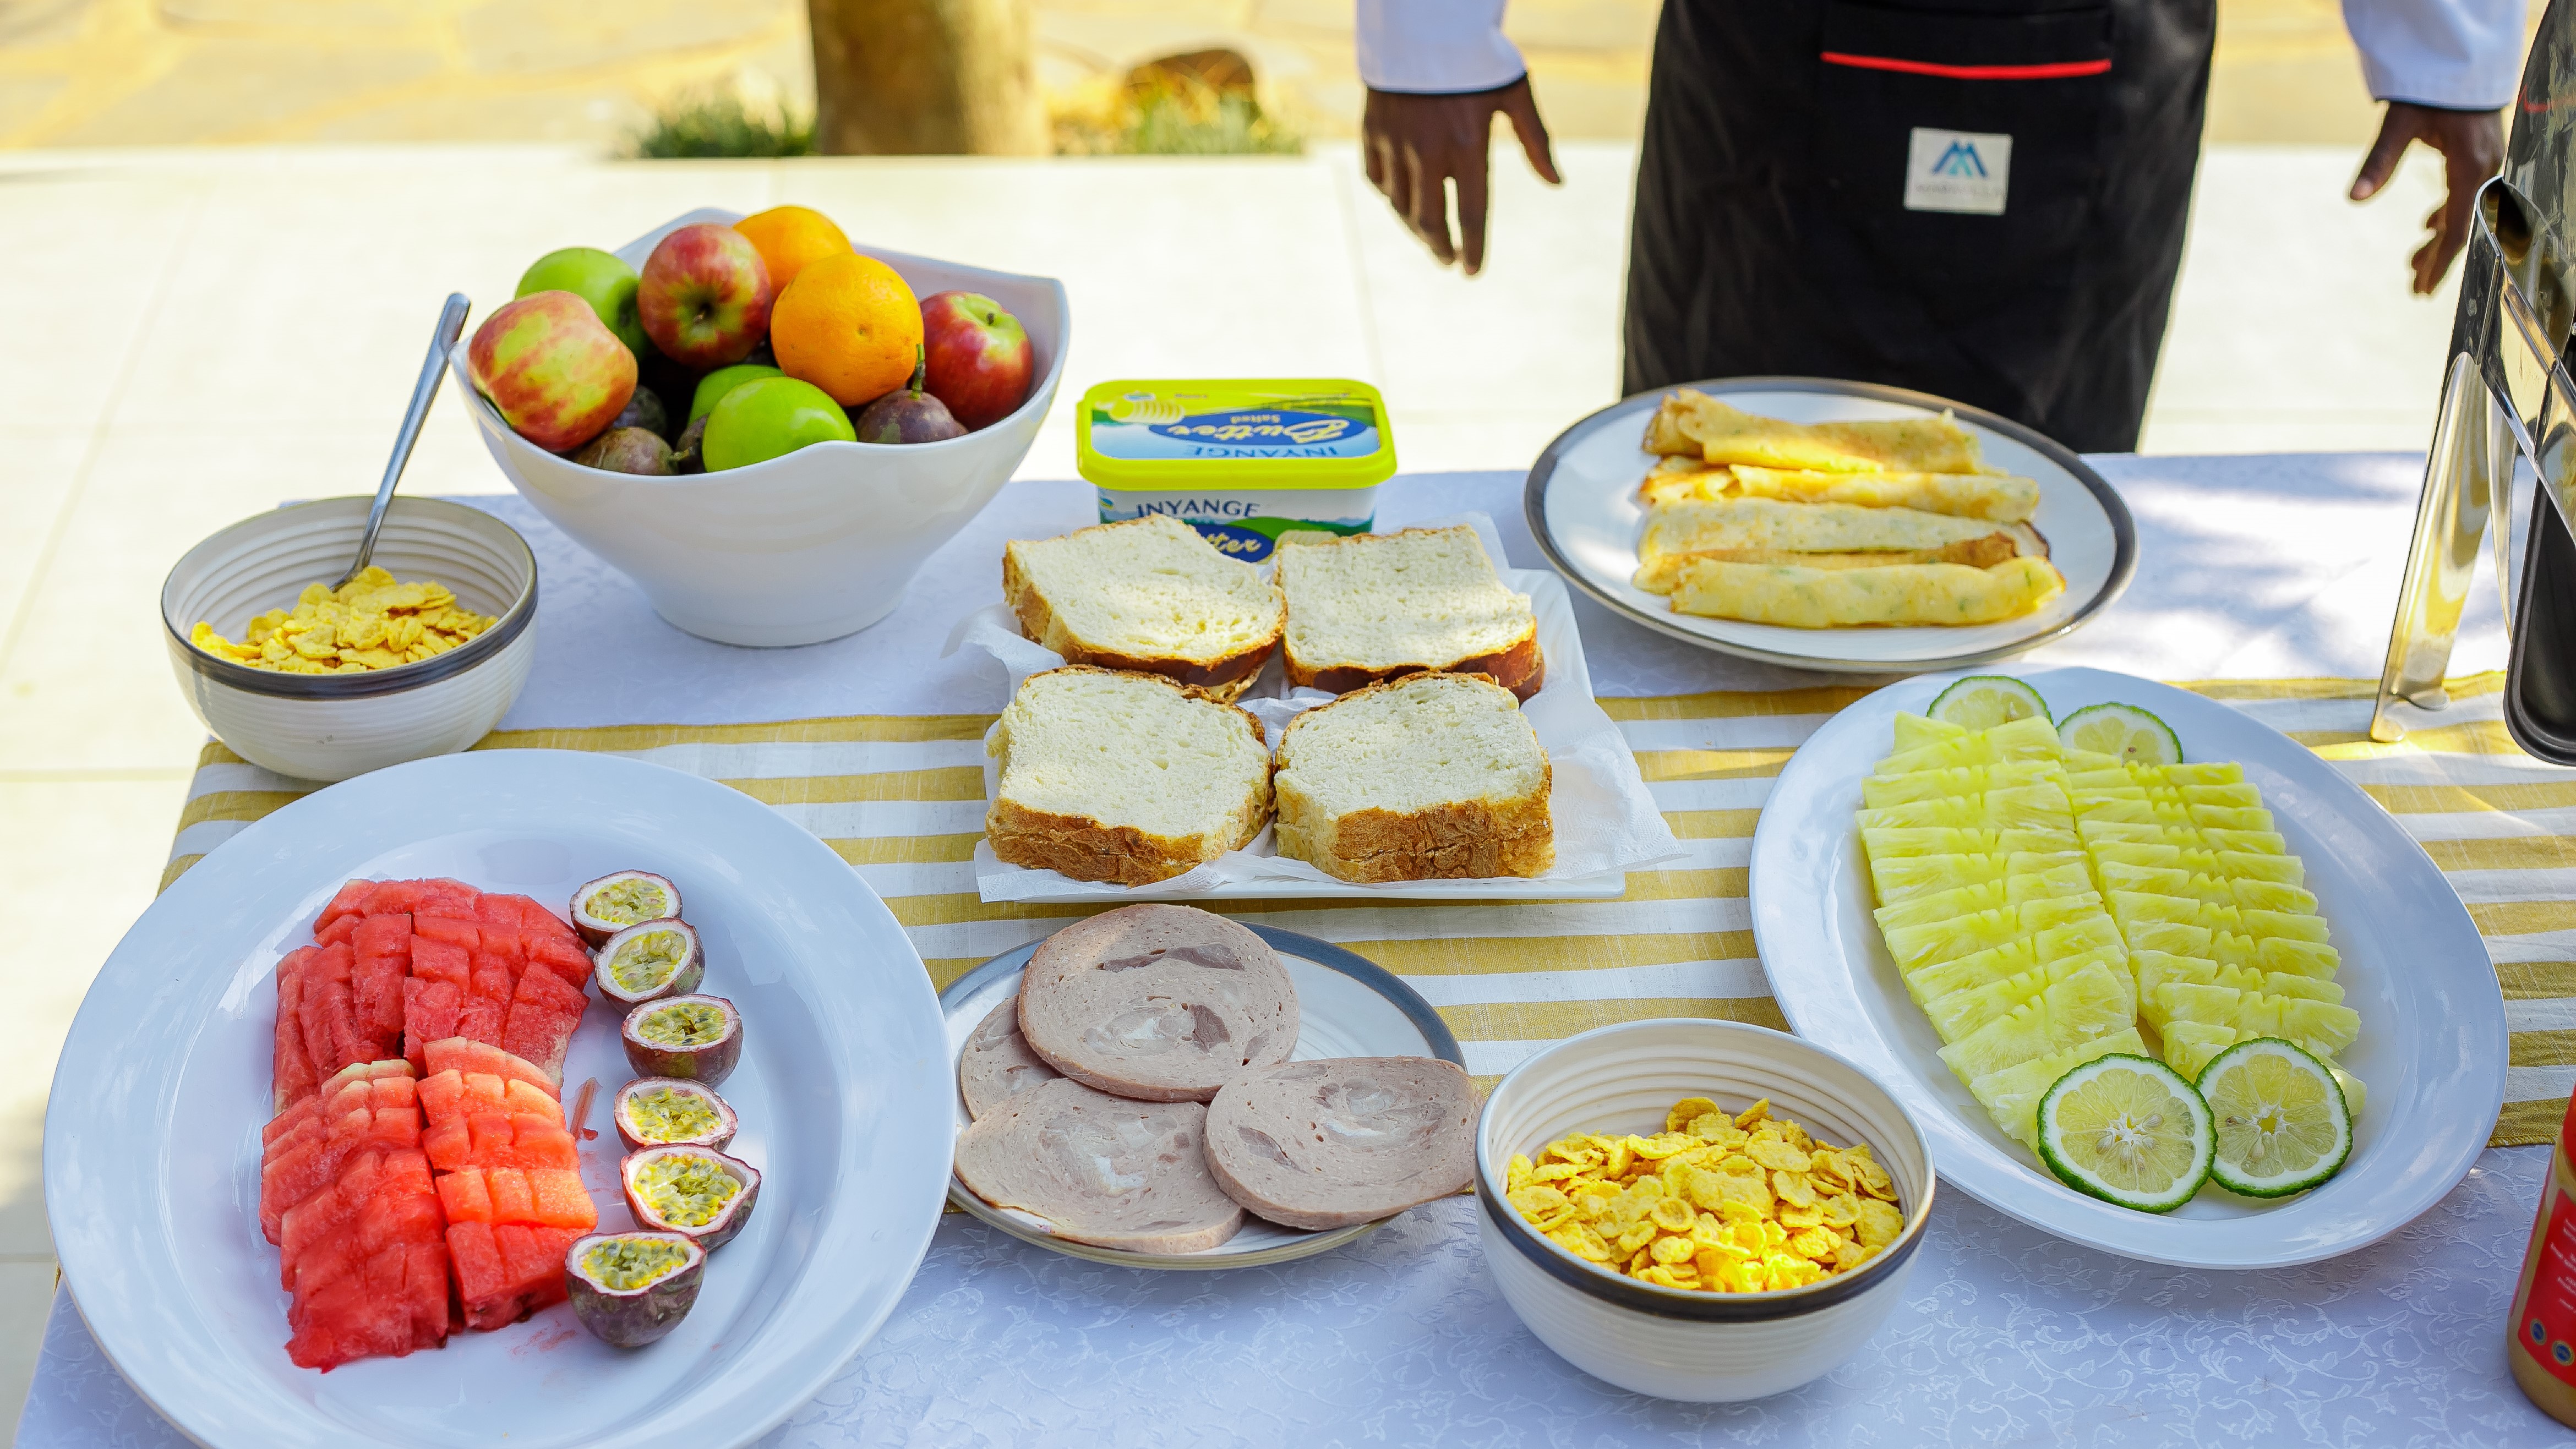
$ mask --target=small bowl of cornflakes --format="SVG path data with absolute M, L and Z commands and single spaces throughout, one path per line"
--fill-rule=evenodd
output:
M 335 591 L 358 546 L 373 499 L 346 496 L 293 505 L 252 517 L 214 534 L 181 557 L 164 583 L 161 600 L 168 654 L 182 691 L 204 725 L 240 758 L 284 776 L 330 782 L 396 763 L 464 749 L 493 729 L 516 700 L 533 661 L 538 584 L 535 557 L 515 528 L 481 510 L 437 498 L 394 498 L 367 571 Z
M 1708 1019 L 1662 1019 L 1600 1027 L 1532 1055 L 1497 1084 L 1483 1111 L 1477 1135 L 1477 1186 L 1484 1253 L 1506 1300 L 1538 1339 L 1581 1370 L 1631 1392 L 1691 1402 L 1743 1401 L 1788 1391 L 1831 1371 L 1856 1353 L 1901 1300 L 1936 1188 L 1929 1147 L 1901 1103 L 1845 1058 L 1780 1031 Z

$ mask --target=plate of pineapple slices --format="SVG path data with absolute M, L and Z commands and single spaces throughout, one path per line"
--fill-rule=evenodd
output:
M 2428 1209 L 2466 1175 L 2503 1104 L 2508 1035 L 2498 981 L 2468 911 L 2422 849 L 2362 790 L 2296 741 L 2220 702 L 2131 676 L 2087 668 L 2024 666 L 2005 674 L 1927 675 L 1881 690 L 1836 714 L 1795 753 L 1766 801 L 1751 848 L 1750 890 L 1756 942 L 1775 995 L 1794 1030 L 1869 1069 L 1915 1114 L 1948 1181 L 2011 1216 L 2072 1241 L 2142 1260 L 2199 1268 L 2270 1269 L 2328 1258 L 2374 1242 Z

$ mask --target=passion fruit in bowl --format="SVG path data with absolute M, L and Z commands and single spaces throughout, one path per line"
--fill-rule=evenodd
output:
M 677 918 L 649 920 L 620 930 L 601 945 L 595 955 L 595 975 L 602 994 L 611 1001 L 629 1007 L 693 992 L 704 975 L 704 949 L 695 929 Z
M 679 889 L 667 877 L 640 870 L 625 870 L 605 876 L 577 888 L 569 902 L 568 915 L 586 945 L 595 951 L 621 930 L 650 921 L 679 918 L 683 913 Z
M 698 1082 L 675 1078 L 645 1077 L 630 1082 L 616 1092 L 610 1112 L 617 1136 L 628 1153 L 659 1146 L 694 1146 L 721 1151 L 738 1131 L 738 1121 L 731 1107 L 709 1087 Z
M 621 1029 L 622 1044 L 631 1067 L 641 1076 L 685 1079 L 712 1087 L 720 1084 L 739 1062 L 743 1036 L 741 1017 L 729 1000 L 709 995 L 678 995 L 639 1004 L 627 1015 Z
M 586 1235 L 575 1240 L 567 1252 L 565 1267 L 568 1295 L 578 1319 L 594 1336 L 615 1347 L 636 1348 L 655 1342 L 675 1329 L 693 1307 L 703 1283 L 706 1252 L 701 1244 L 682 1232 L 645 1231 Z
M 677 1145 L 646 1148 L 628 1155 L 620 1165 L 621 1186 L 634 1219 L 647 1230 L 683 1235 L 710 1253 L 734 1238 L 748 1222 L 758 1195 L 761 1174 L 748 1164 L 710 1148 Z

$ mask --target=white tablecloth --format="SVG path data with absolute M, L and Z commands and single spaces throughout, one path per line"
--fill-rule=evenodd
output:
M 1031 1248 L 952 1215 L 887 1326 L 816 1400 L 797 1409 L 763 1445 L 1526 1444 L 1739 1441 L 1774 1445 L 2539 1445 L 2576 1439 L 2529 1407 L 2504 1372 L 2504 1317 L 2547 1153 L 2493 1150 L 2438 1208 L 2379 1245 L 2326 1264 L 2264 1274 L 2197 1273 L 2142 1264 L 2070 1246 L 1951 1192 L 1938 1203 L 1907 1301 L 1851 1363 L 1803 1390 L 1751 1405 L 1692 1407 L 1627 1396 L 1569 1368 L 1520 1328 L 1484 1270 L 1468 1201 L 1422 1207 L 1344 1250 L 1280 1268 L 1160 1275 L 1105 1268 Z M 2034 657 L 2176 679 L 2377 674 L 2421 463 L 2390 454 L 2192 459 L 2096 458 L 2139 517 L 2143 566 L 2125 601 L 2082 633 Z M 1023 482 L 931 561 L 896 616 L 850 640 L 788 651 L 738 650 L 691 639 L 659 623 L 632 586 L 506 498 L 490 502 L 536 545 L 545 587 L 535 677 L 506 725 L 515 728 L 996 710 L 1004 700 L 977 656 L 938 657 L 952 621 L 997 596 L 1000 539 L 1053 534 L 1091 519 L 1087 487 Z M 59 1293 L 17 1442 L 23 1446 L 176 1446 L 185 1442 L 127 1388 Z M 1816 682 L 1696 650 L 1576 601 L 1597 691 L 1633 695 Z M 1481 507 L 1501 524 L 1516 566 L 1544 567 L 1523 526 L 1517 473 L 1401 477 L 1381 495 L 1384 524 Z M 2503 649 L 2491 587 L 2473 602 L 2454 672 L 2500 667 Z

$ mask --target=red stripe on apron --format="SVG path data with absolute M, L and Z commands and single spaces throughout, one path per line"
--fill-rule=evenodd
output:
M 1823 62 L 1856 68 L 1926 75 L 1963 80 L 2036 80 L 2090 76 L 2107 73 L 2112 64 L 2109 59 L 2032 64 L 1960 66 L 1908 60 L 1889 57 L 1856 55 L 1829 51 L 1820 53 Z

